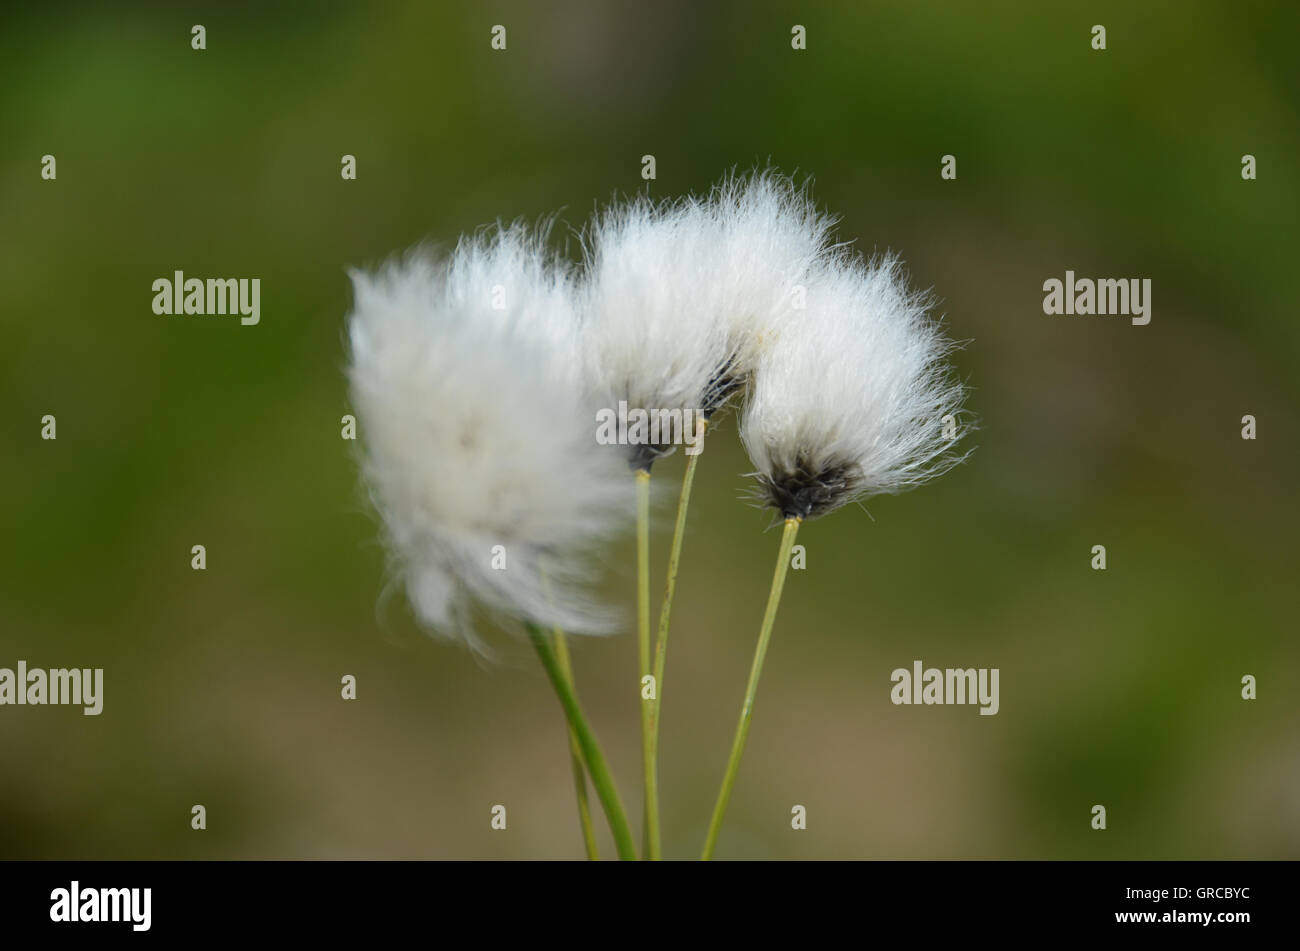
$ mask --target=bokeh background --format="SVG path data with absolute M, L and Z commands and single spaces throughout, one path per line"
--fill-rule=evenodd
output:
M 105 712 L 96 719 L 69 707 L 0 707 L 0 858 L 581 858 L 562 716 L 530 651 L 498 633 L 501 661 L 489 665 L 420 633 L 399 593 L 385 598 L 385 560 L 339 420 L 350 409 L 342 372 L 348 265 L 372 265 L 422 239 L 445 245 L 481 223 L 554 213 L 579 228 L 598 203 L 642 188 L 640 156 L 656 155 L 655 196 L 705 189 L 727 169 L 768 163 L 813 177 L 816 200 L 842 216 L 841 238 L 904 254 L 915 282 L 938 293 L 981 424 L 969 463 L 929 487 L 805 526 L 808 568 L 790 577 L 719 856 L 767 858 L 1295 858 L 1300 851 L 1300 651 L 1297 647 L 1298 324 L 1295 313 L 1300 89 L 1293 4 L 1157 3 L 563 3 L 58 4 L 6 9 L 0 22 L 0 446 L 0 665 L 105 667 Z M 666 854 L 696 855 L 726 758 L 777 544 L 768 516 L 740 501 L 748 468 L 730 417 L 712 435 L 699 471 L 664 691 L 661 779 Z M 575 645 L 580 690 L 634 813 L 639 813 L 635 642 L 630 634 Z M 262 278 L 262 323 L 154 316 L 150 284 L 173 272 Z M 1001 668 L 1001 712 L 891 705 L 889 673 L 913 662 Z M 1043 316 L 1041 283 L 1069 268 L 1081 276 L 1151 278 L 1153 322 Z M 656 470 L 666 493 L 653 544 L 659 591 L 679 455 Z M 611 553 L 606 595 L 631 603 L 630 543 Z M 508 832 L 488 828 L 494 803 L 508 806 Z M 207 545 L 207 571 L 190 570 L 190 547 Z M 357 155 L 358 181 L 339 178 L 344 153 Z M 1090 570 L 1092 545 L 1108 547 L 1108 570 Z M 794 803 L 808 807 L 807 831 L 789 829 Z M 507 51 L 489 49 L 492 25 L 507 26 Z M 342 675 L 358 677 L 358 700 L 340 699 Z M 1258 700 L 1240 699 L 1242 675 L 1258 677 Z M 1244 153 L 1258 157 L 1258 181 L 1241 180 Z M 57 415 L 57 441 L 39 439 L 44 414 Z M 1240 439 L 1242 415 L 1257 416 L 1258 440 Z M 44 153 L 57 156 L 57 181 L 39 178 Z M 1091 49 L 1091 25 L 1106 25 L 1108 50 Z M 958 180 L 939 177 L 943 154 L 957 156 Z M 207 831 L 189 828 L 194 803 L 208 809 Z M 1095 803 L 1108 808 L 1108 830 L 1089 828 Z M 807 51 L 790 49 L 794 23 L 807 27 Z M 194 23 L 207 27 L 207 50 L 190 49 Z

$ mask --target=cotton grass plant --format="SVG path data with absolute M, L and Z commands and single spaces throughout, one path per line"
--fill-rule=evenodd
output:
M 462 240 L 448 256 L 412 253 L 370 274 L 355 271 L 349 376 L 365 449 L 362 469 L 416 616 L 432 632 L 486 652 L 471 619 L 476 608 L 523 630 L 534 645 L 567 718 L 580 819 L 588 857 L 598 857 L 585 788 L 590 777 L 622 858 L 636 858 L 635 841 L 605 759 L 577 698 L 565 634 L 605 634 L 617 628 L 617 614 L 591 598 L 588 586 L 605 545 L 635 521 L 637 542 L 636 651 L 641 701 L 643 820 L 640 857 L 661 858 L 657 769 L 659 717 L 671 613 L 698 454 L 688 456 L 678 501 L 656 634 L 651 642 L 649 579 L 649 486 L 653 463 L 676 448 L 666 436 L 607 447 L 594 438 L 597 410 L 623 404 L 635 411 L 675 411 L 694 421 L 702 441 L 707 423 L 743 393 L 740 432 L 754 466 L 755 495 L 784 522 L 777 560 L 739 721 L 701 857 L 712 857 L 736 776 L 795 537 L 801 523 L 873 494 L 898 492 L 934 477 L 961 459 L 943 421 L 960 419 L 963 391 L 946 364 L 952 346 L 929 315 L 930 299 L 909 289 L 897 258 L 866 260 L 830 238 L 834 220 L 815 209 L 804 188 L 770 171 L 727 177 L 707 195 L 660 202 L 644 197 L 611 203 L 582 233 L 583 261 L 576 269 L 547 250 L 547 228 L 497 227 Z
M 594 603 L 582 588 L 594 558 L 627 516 L 627 495 L 622 467 L 591 440 L 590 407 L 573 368 L 575 332 L 570 274 L 542 251 L 542 242 L 517 227 L 466 239 L 443 261 L 418 251 L 372 274 L 353 273 L 355 304 L 349 323 L 351 392 L 364 433 L 364 476 L 385 525 L 388 546 L 417 617 L 436 634 L 484 649 L 469 620 L 474 603 L 503 620 L 523 622 L 561 698 L 578 748 L 606 811 L 622 857 L 634 857 L 634 843 L 608 769 L 574 696 L 563 631 L 594 633 L 613 629 L 616 615 Z M 595 850 L 584 808 L 589 854 Z M 496 570 L 493 558 L 505 558 L 506 570 Z
M 703 440 L 707 423 L 748 380 L 764 347 L 792 311 L 792 295 L 828 248 L 832 219 L 818 213 L 804 192 L 786 178 L 769 172 L 747 177 L 727 176 L 708 196 L 655 203 L 644 197 L 613 204 L 595 220 L 585 235 L 586 262 L 581 324 L 589 385 L 611 403 L 622 401 L 635 409 L 687 410 L 698 423 L 697 440 Z M 644 845 L 650 858 L 659 859 L 657 764 L 659 718 L 671 611 L 690 496 L 699 453 L 688 456 L 680 494 L 651 669 L 649 574 L 649 488 L 652 463 L 672 447 L 645 443 L 629 450 L 629 463 L 637 473 L 638 655 L 641 683 L 650 686 L 641 706 L 646 835 Z

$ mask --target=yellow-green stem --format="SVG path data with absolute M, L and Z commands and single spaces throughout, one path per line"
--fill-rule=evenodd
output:
M 649 612 L 649 470 L 636 471 L 637 503 L 638 628 L 638 649 L 643 766 L 644 794 L 643 857 L 657 859 L 659 850 L 657 779 L 652 755 L 651 732 L 652 701 L 645 696 L 648 679 L 651 675 L 650 627 Z
M 650 740 L 650 767 L 654 774 L 657 794 L 657 762 L 661 707 L 667 643 L 676 579 L 695 470 L 702 446 L 707 422 L 701 419 L 697 431 L 696 452 L 687 458 L 679 500 L 667 571 L 665 593 L 660 616 L 654 655 L 654 671 L 655 697 L 650 703 L 651 717 Z M 660 857 L 658 840 L 651 843 L 651 858 L 657 861 Z
M 593 826 L 588 799 L 585 770 L 581 747 L 576 732 L 570 725 L 568 729 L 569 736 L 571 759 L 580 822 L 587 856 L 589 860 L 595 861 L 599 859 L 598 848 Z M 564 633 L 558 627 L 553 629 L 553 636 L 557 663 L 562 674 L 570 686 L 576 691 L 571 662 Z
M 701 858 L 706 861 L 712 858 L 725 812 L 737 774 L 749 728 L 754 700 L 782 592 L 794 541 L 800 522 L 799 518 L 786 518 L 772 583 L 746 690 L 744 702 L 725 774 L 709 827 Z
M 582 711 L 571 685 L 565 678 L 555 655 L 545 635 L 537 626 L 530 623 L 525 626 L 560 702 L 570 726 L 575 732 L 595 790 L 605 812 L 620 859 L 633 860 L 637 858 L 634 838 L 622 804 L 602 751 Z

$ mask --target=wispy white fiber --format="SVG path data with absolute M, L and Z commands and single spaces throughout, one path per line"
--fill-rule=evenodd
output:
M 944 416 L 961 421 L 963 390 L 945 361 L 953 346 L 928 313 L 928 296 L 907 290 L 901 264 L 893 255 L 864 263 L 858 256 L 840 252 L 823 260 L 809 280 L 805 310 L 787 324 L 760 357 L 742 418 L 741 433 L 767 502 L 787 517 L 813 518 L 863 496 L 897 492 L 935 477 L 960 459 L 952 450 L 954 441 L 944 435 Z
M 706 206 L 716 233 L 706 241 L 710 253 L 701 263 L 709 272 L 698 291 L 704 310 L 722 322 L 726 334 L 733 382 L 742 384 L 755 367 L 759 357 L 786 320 L 799 316 L 796 307 L 811 275 L 834 250 L 829 236 L 837 219 L 816 209 L 805 187 L 772 170 L 726 176 L 708 196 Z
M 614 204 L 599 214 L 586 235 L 587 260 L 582 305 L 582 333 L 588 378 L 594 392 L 611 405 L 625 399 L 631 408 L 715 411 L 750 373 L 764 344 L 788 314 L 798 287 L 826 249 L 833 219 L 818 213 L 804 190 L 785 177 L 771 171 L 728 176 L 705 197 L 656 202 L 644 196 Z
M 594 397 L 612 408 L 624 400 L 630 409 L 699 411 L 704 408 L 712 382 L 728 357 L 725 328 L 706 310 L 700 287 L 714 278 L 709 263 L 710 216 L 704 206 L 690 199 L 659 203 L 643 196 L 611 205 L 596 218 L 585 238 L 587 257 L 581 308 L 581 335 L 587 380 Z M 633 462 L 649 462 L 632 447 Z
M 475 602 L 499 615 L 584 633 L 607 630 L 613 617 L 585 594 L 596 550 L 622 525 L 631 509 L 626 467 L 594 442 L 593 413 L 577 375 L 574 292 L 570 271 L 543 251 L 542 239 L 515 225 L 466 239 L 445 260 L 418 253 L 390 263 L 373 274 L 352 272 L 356 300 L 349 319 L 351 391 L 364 452 L 363 470 L 417 617 L 438 634 L 478 644 L 469 618 Z M 505 558 L 505 570 L 493 567 L 493 559 Z

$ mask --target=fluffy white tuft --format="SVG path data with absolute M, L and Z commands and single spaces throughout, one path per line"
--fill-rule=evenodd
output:
M 642 197 L 612 205 L 597 217 L 586 236 L 587 257 L 582 330 L 588 380 L 595 394 L 610 406 L 624 399 L 630 408 L 698 410 L 710 416 L 744 383 L 765 344 L 790 312 L 794 291 L 827 248 L 832 219 L 817 212 L 803 190 L 787 178 L 771 171 L 725 178 L 707 197 L 658 202 Z M 632 464 L 649 463 L 654 454 L 632 452 Z
M 697 290 L 703 309 L 722 322 L 727 339 L 732 383 L 741 386 L 756 367 L 760 354 L 779 332 L 785 321 L 798 315 L 796 304 L 812 273 L 832 251 L 830 233 L 837 219 L 817 211 L 805 188 L 773 170 L 727 176 L 712 190 L 707 205 L 714 234 L 707 240 L 708 256 L 700 262 L 712 276 Z
M 787 517 L 814 518 L 856 499 L 875 494 L 897 492 L 932 478 L 960 460 L 951 450 L 954 441 L 943 436 L 945 414 L 960 419 L 963 388 L 952 376 L 945 360 L 953 346 L 927 314 L 929 297 L 908 291 L 899 261 L 891 256 L 865 263 L 858 257 L 840 253 L 824 259 L 809 280 L 806 309 L 786 325 L 771 346 L 761 354 L 742 419 L 741 434 L 767 502 Z
M 568 270 L 544 252 L 541 239 L 516 226 L 465 239 L 445 261 L 418 254 L 390 263 L 375 274 L 353 273 L 355 304 L 349 320 L 351 390 L 365 452 L 363 470 L 416 614 L 438 633 L 479 646 L 468 615 L 475 601 L 497 614 L 582 633 L 610 629 L 613 618 L 583 595 L 593 555 L 632 510 L 625 467 L 594 441 L 594 410 L 586 401 L 576 373 L 574 290 Z M 504 546 L 506 570 L 493 569 L 494 546 Z
M 699 288 L 713 278 L 708 263 L 709 216 L 705 207 L 690 199 L 660 203 L 641 197 L 612 205 L 596 218 L 585 238 L 587 254 L 581 329 L 587 379 L 594 397 L 612 408 L 623 399 L 631 409 L 698 410 L 704 408 L 711 384 L 728 354 L 725 330 L 702 306 Z

